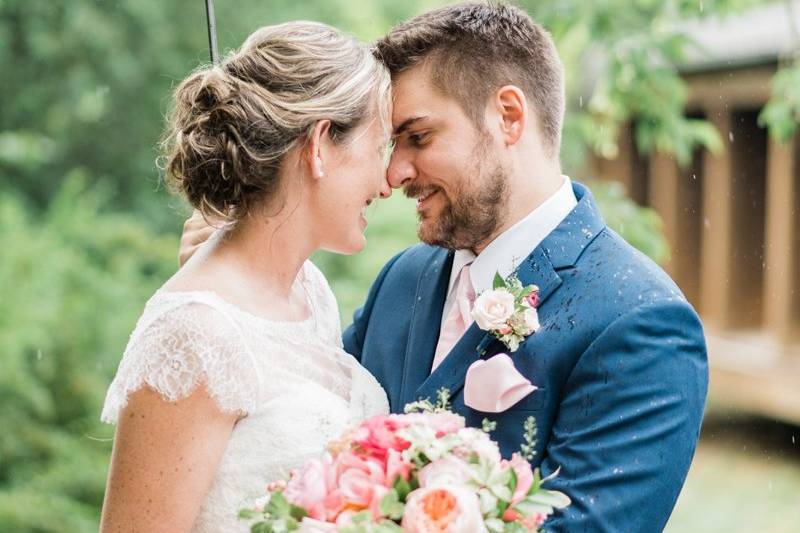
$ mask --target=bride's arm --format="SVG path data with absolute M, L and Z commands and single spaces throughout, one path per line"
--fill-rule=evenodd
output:
M 169 402 L 152 389 L 145 387 L 130 395 L 127 406 L 120 412 L 102 514 L 101 532 L 137 531 L 158 532 L 182 532 L 190 529 L 212 481 L 238 415 L 221 411 L 203 386 L 196 388 L 190 395 L 176 402 Z

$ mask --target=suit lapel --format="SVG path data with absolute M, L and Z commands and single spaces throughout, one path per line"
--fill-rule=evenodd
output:
M 416 399 L 415 394 L 416 389 L 429 375 L 439 334 L 444 304 L 449 283 L 453 254 L 439 248 L 432 256 L 422 271 L 418 280 L 407 345 L 407 349 L 403 362 L 401 391 L 398 403 L 391 406 L 394 412 L 400 412 L 404 405 Z
M 574 183 L 573 188 L 579 203 L 562 222 L 522 263 L 516 273 L 522 283 L 538 285 L 540 292 L 540 313 L 546 313 L 545 303 L 563 283 L 558 271 L 572 267 L 582 252 L 600 233 L 605 226 L 590 192 L 582 185 Z M 435 399 L 437 390 L 447 388 L 452 396 L 457 394 L 463 386 L 466 373 L 470 365 L 480 358 L 504 351 L 505 347 L 493 335 L 481 330 L 473 323 L 436 370 L 425 379 L 413 382 L 409 380 L 406 384 L 422 383 L 416 391 L 404 385 L 404 402 L 424 398 Z M 429 327 L 438 334 L 429 342 L 429 352 L 424 352 L 429 370 L 438 335 L 442 305 L 438 305 L 437 322 Z
M 412 399 L 427 398 L 434 399 L 438 390 L 442 388 L 448 389 L 451 395 L 455 395 L 463 386 L 466 373 L 470 365 L 483 356 L 490 355 L 504 351 L 505 347 L 493 335 L 480 329 L 474 322 L 443 361 L 420 386 Z M 549 260 L 541 249 L 537 248 L 519 267 L 517 274 L 524 284 L 536 284 L 540 289 L 540 306 L 561 285 L 561 279 L 552 267 Z

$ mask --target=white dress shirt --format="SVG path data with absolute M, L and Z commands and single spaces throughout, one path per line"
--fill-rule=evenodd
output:
M 498 236 L 477 256 L 471 250 L 457 250 L 454 256 L 447 295 L 442 316 L 442 326 L 455 299 L 454 285 L 463 266 L 471 263 L 469 274 L 476 294 L 491 288 L 494 277 L 497 272 L 504 278 L 510 275 L 529 254 L 561 223 L 577 204 L 570 179 L 565 175 L 563 184 L 554 194 L 524 218 Z

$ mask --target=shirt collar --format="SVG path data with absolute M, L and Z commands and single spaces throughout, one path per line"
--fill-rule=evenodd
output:
M 454 255 L 448 290 L 449 295 L 459 273 L 464 266 L 471 263 L 469 273 L 476 295 L 490 288 L 496 272 L 505 278 L 510 275 L 519 265 L 564 219 L 577 204 L 570 177 L 564 176 L 564 180 L 560 188 L 550 197 L 525 217 L 497 237 L 477 256 L 471 250 L 456 250 Z

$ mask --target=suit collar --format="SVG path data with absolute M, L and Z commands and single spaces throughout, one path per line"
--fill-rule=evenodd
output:
M 542 250 L 548 257 L 553 268 L 557 270 L 573 266 L 586 248 L 605 227 L 605 223 L 600 213 L 593 196 L 587 187 L 577 182 L 573 182 L 573 191 L 578 201 L 577 205 L 567 216 L 542 242 L 537 248 Z

